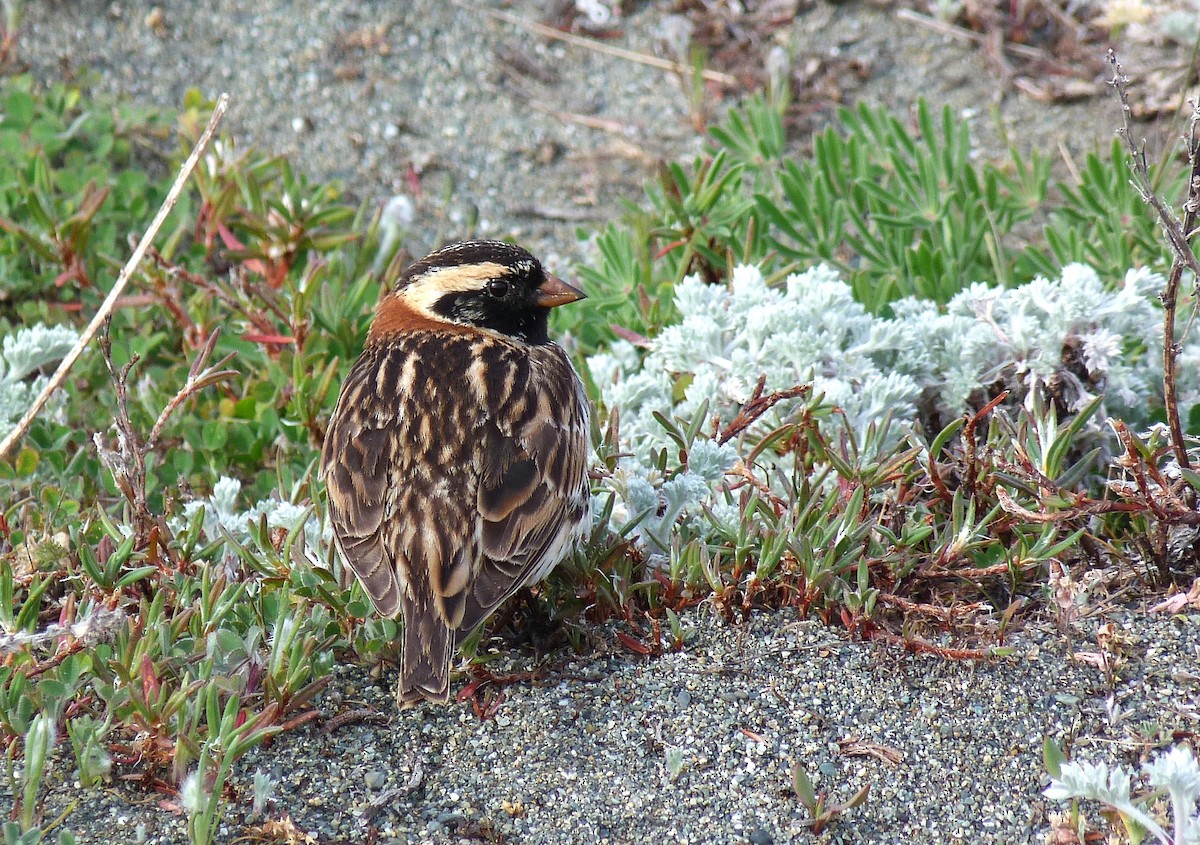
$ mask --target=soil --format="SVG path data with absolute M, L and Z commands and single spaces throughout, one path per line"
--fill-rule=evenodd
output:
M 1172 618 L 1118 613 L 1118 626 L 1132 644 L 1112 678 L 1074 655 L 1096 651 L 1097 620 L 1083 622 L 1072 644 L 1048 627 L 1023 634 L 1012 658 L 987 662 L 944 662 L 847 642 L 834 631 L 779 615 L 729 629 L 702 612 L 685 620 L 698 631 L 683 653 L 652 661 L 619 652 L 560 662 L 538 683 L 516 688 L 494 721 L 480 722 L 463 706 L 396 713 L 389 702 L 390 672 L 380 684 L 362 667 L 343 667 L 320 702 L 323 722 L 288 734 L 244 760 L 232 784 L 232 809 L 217 841 L 231 842 L 266 820 L 294 819 L 296 841 L 377 842 L 1001 842 L 1042 842 L 1056 807 L 1042 797 L 1041 741 L 1046 734 L 1089 758 L 1126 761 L 1194 727 L 1198 616 L 1186 611 Z M 340 179 L 352 197 L 379 207 L 397 194 L 412 199 L 416 212 L 406 246 L 417 256 L 441 241 L 475 235 L 517 239 L 561 271 L 589 255 L 588 235 L 619 216 L 619 201 L 641 199 L 643 183 L 659 162 L 693 157 L 703 148 L 702 130 L 742 93 L 744 87 L 711 85 L 694 99 L 689 78 L 543 36 L 488 14 L 483 4 L 344 0 L 117 0 L 39 0 L 24 4 L 17 59 L 42 81 L 90 75 L 96 88 L 151 106 L 175 107 L 189 88 L 233 97 L 225 126 L 237 143 L 282 153 L 312 179 Z M 971 124 L 981 157 L 1010 145 L 1051 155 L 1064 172 L 1113 136 L 1121 111 L 1103 84 L 1102 46 L 1031 41 L 1043 60 L 1007 55 L 1009 74 L 984 46 L 870 2 L 745 4 L 797 12 L 783 27 L 746 31 L 724 66 L 736 76 L 755 77 L 773 44 L 787 45 L 797 86 L 793 141 L 798 151 L 840 104 L 885 103 L 903 115 L 920 96 Z M 83 843 L 180 842 L 186 835 L 178 802 L 130 788 L 79 791 L 66 755 L 49 781 L 48 818 L 77 801 L 63 822 Z M 1117 45 L 1146 102 L 1170 91 L 1166 69 L 1187 64 L 1187 53 L 1131 26 Z M 635 2 L 601 43 L 662 57 L 669 12 L 704 3 Z M 789 786 L 797 762 L 837 801 L 870 784 L 868 801 L 816 835 Z M 561 22 L 574 16 L 569 5 L 519 1 L 485 6 L 526 21 Z M 278 784 L 263 817 L 250 818 L 251 779 L 257 767 Z M 327 732 L 329 717 L 365 706 L 386 717 Z M 1183 127 L 1167 119 L 1141 125 L 1154 151 Z M 1077 82 L 1091 96 L 1059 100 Z
M 692 96 L 691 77 L 544 37 L 488 14 L 489 9 L 528 22 L 569 22 L 571 3 L 510 2 L 497 5 L 420 0 L 399 4 L 353 0 L 218 0 L 208 3 L 84 0 L 43 0 L 26 4 L 17 59 L 43 80 L 89 74 L 98 89 L 154 106 L 174 107 L 192 87 L 211 99 L 227 91 L 233 102 L 224 127 L 238 143 L 283 154 L 312 179 L 340 179 L 352 197 L 380 206 L 397 193 L 414 200 L 416 213 L 408 248 L 416 256 L 442 241 L 474 235 L 514 238 L 555 264 L 557 257 L 577 259 L 587 252 L 579 240 L 619 216 L 619 200 L 639 201 L 646 178 L 660 162 L 690 157 L 701 150 L 704 130 L 746 91 L 745 86 L 709 83 L 700 97 Z M 1085 152 L 1108 144 L 1120 122 L 1120 106 L 1106 91 L 1102 44 L 1040 46 L 1043 62 L 1006 55 L 1007 82 L 982 46 L 914 22 L 897 9 L 860 2 L 773 2 L 747 6 L 799 10 L 786 26 L 742 26 L 733 57 L 715 49 L 735 36 L 716 40 L 711 52 L 746 82 L 760 81 L 772 46 L 787 46 L 795 90 L 793 144 L 800 152 L 840 105 L 886 104 L 904 115 L 919 96 L 938 106 L 947 104 L 972 128 L 981 156 L 996 156 L 1008 144 L 1076 165 Z M 660 1 L 634 4 L 632 13 L 605 26 L 597 43 L 661 58 L 672 9 L 736 5 Z M 1187 65 L 1187 54 L 1177 47 L 1152 43 L 1149 30 L 1132 28 L 1116 46 L 1138 92 L 1157 102 L 1169 91 L 1170 69 Z M 1170 119 L 1144 128 L 1153 153 L 1183 128 Z M 1072 88 L 1097 95 L 1045 102 L 1021 92 L 1038 85 L 1053 93 Z

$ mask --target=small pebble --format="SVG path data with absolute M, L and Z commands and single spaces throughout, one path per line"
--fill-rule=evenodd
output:
M 312 723 L 282 733 L 236 762 L 218 842 L 246 837 L 250 776 L 258 767 L 280 773 L 268 819 L 292 818 L 299 841 L 418 843 L 488 838 L 487 822 L 511 843 L 811 842 L 805 814 L 787 788 L 792 760 L 801 761 L 834 803 L 871 784 L 871 796 L 822 833 L 830 843 L 965 842 L 982 845 L 1045 840 L 1047 814 L 1066 808 L 1045 798 L 1041 737 L 1072 743 L 1077 759 L 1115 763 L 1141 724 L 1156 723 L 1164 735 L 1194 728 L 1179 705 L 1195 698 L 1171 676 L 1196 675 L 1200 627 L 1116 606 L 1144 644 L 1120 666 L 1120 723 L 1110 722 L 1104 674 L 1073 659 L 1061 633 L 1032 619 L 1011 637 L 1028 659 L 960 664 L 855 641 L 788 610 L 724 624 L 706 605 L 680 614 L 693 635 L 682 651 L 653 660 L 591 652 L 546 654 L 549 668 L 566 659 L 570 668 L 515 687 L 494 722 L 482 723 L 462 704 L 397 712 L 391 697 L 397 670 L 385 659 L 382 681 L 348 657 L 311 705 L 330 715 L 366 705 L 389 717 L 389 724 L 357 723 L 325 735 Z M 96 69 L 88 88 L 152 107 L 175 106 L 186 89 L 231 93 L 234 105 L 222 126 L 244 148 L 287 154 L 298 178 L 344 180 L 351 204 L 376 209 L 396 193 L 413 197 L 415 210 L 401 245 L 414 254 L 477 229 L 516 238 L 544 259 L 556 252 L 567 276 L 582 259 L 597 268 L 593 233 L 618 216 L 620 199 L 639 202 L 657 161 L 682 162 L 686 173 L 708 139 L 691 128 L 686 100 L 668 74 L 529 35 L 522 29 L 440 0 L 410 0 L 399 14 L 379 14 L 358 0 L 166 3 L 161 0 L 96 0 L 83 26 L 63 2 L 24 2 L 16 55 L 41 87 L 63 80 L 63 56 L 76 68 Z M 832 16 L 811 3 L 781 30 L 797 56 L 818 55 L 834 69 L 848 59 L 861 69 L 838 76 L 838 98 L 886 103 L 906 122 L 917 90 L 927 94 L 935 113 L 947 102 L 986 102 L 995 88 L 977 48 L 946 43 L 919 27 L 896 27 L 891 12 L 852 2 Z M 187 820 L 132 784 L 80 792 L 67 780 L 72 752 L 61 743 L 38 797 L 42 819 L 55 819 L 75 802 L 62 824 L 84 842 L 144 840 L 151 845 L 185 842 Z M 1073 107 L 1010 96 L 995 106 L 1025 146 L 1052 148 L 1063 124 L 1075 128 L 1079 146 L 1112 130 L 1108 121 L 1093 119 L 1095 101 Z M 630 9 L 613 29 L 617 46 L 654 54 L 667 2 L 603 4 Z M 499 67 L 495 50 L 507 42 L 560 73 L 553 84 L 512 82 Z M 852 737 L 894 748 L 904 759 L 895 768 L 873 757 L 829 757 L 828 745 Z M 686 748 L 687 774 L 670 784 L 661 747 Z M 530 207 L 578 210 L 583 221 L 520 217 Z M 615 644 L 615 627 L 581 622 L 588 643 Z M 518 644 L 496 639 L 498 663 L 530 660 Z M 997 151 L 979 119 L 973 152 L 983 162 Z M 799 127 L 793 127 L 783 157 L 807 164 Z M 529 20 L 543 4 L 526 2 L 501 5 Z M 705 119 L 720 124 L 733 92 Z M 955 90 L 944 85 L 947 64 L 956 69 Z M 742 727 L 768 738 L 766 744 L 748 742 Z M 581 125 L 578 115 L 596 117 L 600 128 Z M 562 718 L 564 697 L 579 719 Z M 340 80 L 338 67 L 363 71 Z

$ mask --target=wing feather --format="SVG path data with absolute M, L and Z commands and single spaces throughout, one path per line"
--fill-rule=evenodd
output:
M 484 559 L 472 582 L 462 626 L 462 635 L 468 633 L 520 587 L 546 576 L 577 536 L 588 509 L 586 462 L 588 451 L 588 412 L 582 386 L 563 352 L 555 346 L 539 347 L 537 378 L 521 378 L 529 370 L 510 369 L 514 381 L 524 382 L 524 390 L 505 390 L 510 401 L 493 408 L 481 434 L 478 510 Z
M 380 404 L 373 400 L 376 374 L 375 356 L 363 355 L 352 369 L 344 384 L 323 446 L 322 463 L 335 539 L 342 556 L 362 585 L 379 613 L 392 617 L 400 610 L 400 584 L 384 532 L 389 484 L 394 465 L 394 446 L 391 435 L 396 426 L 395 411 L 380 413 Z

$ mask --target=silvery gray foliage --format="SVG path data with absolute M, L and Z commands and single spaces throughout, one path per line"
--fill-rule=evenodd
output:
M 6 434 L 18 418 L 26 411 L 45 384 L 45 377 L 40 376 L 28 381 L 29 376 L 43 366 L 56 362 L 63 358 L 78 340 L 78 333 L 70 327 L 37 325 L 22 328 L 4 338 L 0 346 L 0 435 Z
M 275 498 L 260 500 L 248 509 L 242 509 L 239 504 L 241 485 L 239 480 L 223 476 L 214 484 L 210 497 L 190 501 L 184 504 L 182 518 L 169 523 L 172 530 L 178 533 L 203 509 L 203 534 L 209 541 L 219 539 L 227 534 L 239 543 L 247 543 L 251 537 L 250 526 L 256 524 L 265 516 L 269 529 L 281 528 L 289 532 L 303 524 L 306 552 L 314 562 L 319 562 L 319 550 L 330 542 L 332 535 L 327 526 L 323 533 L 318 520 L 308 507 Z
M 1147 798 L 1133 799 L 1131 791 L 1131 773 L 1120 766 L 1111 769 L 1103 763 L 1065 762 L 1043 793 L 1053 800 L 1085 799 L 1098 801 L 1117 810 L 1127 827 L 1133 821 L 1157 841 L 1166 845 L 1196 845 L 1200 840 L 1200 819 L 1196 814 L 1200 793 L 1200 765 L 1190 750 L 1185 745 L 1177 745 L 1142 765 L 1141 769 L 1151 787 L 1163 790 L 1170 799 L 1173 831 L 1168 832 L 1146 811 Z
M 1105 402 L 1096 420 L 1113 415 L 1135 425 L 1145 422 L 1151 402 L 1161 391 L 1160 343 L 1161 311 L 1152 298 L 1163 287 L 1164 278 L 1146 269 L 1130 270 L 1114 291 L 1088 266 L 1072 263 L 1055 281 L 1039 277 L 1020 287 L 1007 289 L 976 283 L 956 295 L 942 311 L 935 303 L 908 298 L 893 304 L 895 319 L 880 322 L 881 343 L 895 347 L 895 369 L 911 374 L 935 398 L 937 409 L 949 418 L 969 410 L 968 396 L 981 387 L 1011 378 L 1027 403 L 1038 393 L 1065 396 L 1069 411 L 1079 411 L 1102 392 Z M 1179 387 L 1194 396 L 1197 384 L 1193 377 Z M 1071 367 L 1064 366 L 1064 349 L 1077 359 Z M 1194 355 L 1200 350 L 1193 343 L 1187 352 Z
M 847 425 L 862 444 L 868 427 L 890 414 L 895 422 L 916 424 L 918 406 L 931 404 L 944 420 L 969 410 L 973 391 L 1007 380 L 1025 400 L 1051 391 L 1076 412 L 1102 390 L 1105 398 L 1096 425 L 1110 414 L 1140 426 L 1160 393 L 1161 310 L 1153 300 L 1164 280 L 1148 270 L 1132 270 L 1111 290 L 1089 266 L 1065 266 L 1059 279 L 1038 278 L 1015 290 L 975 283 L 945 306 L 910 298 L 893 303 L 894 317 L 883 319 L 867 313 L 835 271 L 824 265 L 788 277 L 781 286 L 768 286 L 757 267 L 737 266 L 728 285 L 711 285 L 689 276 L 674 290 L 679 321 L 663 329 L 644 351 L 623 340 L 586 360 L 604 408 L 619 411 L 621 458 L 600 499 L 614 495 L 616 524 L 648 512 L 637 533 L 654 548 L 662 548 L 676 519 L 695 517 L 706 507 L 724 520 L 736 515 L 722 476 L 739 458 L 735 447 L 700 439 L 689 448 L 686 465 L 680 464 L 678 447 L 654 415 L 690 421 L 704 406 L 721 427 L 732 420 L 764 374 L 768 392 L 811 382 L 814 393 L 844 413 L 828 418 L 832 427 Z M 1186 403 L 1199 400 L 1200 344 L 1192 341 L 1182 352 L 1180 393 Z M 748 431 L 748 443 L 784 423 L 805 398 L 780 402 Z M 788 469 L 789 459 L 767 453 L 758 461 Z M 666 449 L 667 473 L 659 473 L 653 457 Z M 1064 365 L 1064 350 L 1071 350 L 1071 366 Z
M 846 421 L 860 438 L 866 427 L 890 412 L 901 419 L 912 418 L 921 387 L 910 375 L 890 371 L 896 352 L 877 335 L 877 319 L 865 311 L 833 270 L 823 265 L 789 277 L 782 287 L 769 287 L 757 267 L 738 266 L 728 286 L 707 285 L 697 277 L 686 278 L 674 291 L 680 319 L 653 339 L 645 355 L 623 340 L 606 352 L 589 357 L 587 364 L 606 408 L 619 410 L 621 447 L 634 455 L 621 460 L 607 487 L 617 498 L 614 515 L 618 523 L 646 512 L 650 515 L 637 529 L 642 540 L 661 550 L 676 519 L 694 517 L 706 506 L 724 523 L 734 516 L 732 499 L 723 490 L 723 474 L 739 459 L 734 445 L 701 440 L 691 445 L 686 467 L 670 464 L 671 478 L 665 480 L 654 467 L 653 454 L 664 449 L 674 458 L 680 450 L 654 415 L 690 420 L 703 409 L 723 427 L 733 420 L 763 374 L 767 393 L 811 382 L 815 393 L 843 410 Z M 751 441 L 784 423 L 804 398 L 780 401 L 748 430 Z M 681 376 L 687 379 L 679 401 L 674 395 Z
M 784 288 L 768 287 L 758 268 L 738 266 L 728 287 L 706 284 L 697 277 L 688 277 L 675 290 L 675 302 L 681 321 L 662 330 L 643 357 L 631 343 L 618 340 L 608 352 L 591 356 L 587 363 L 605 406 L 620 409 L 622 444 L 644 460 L 655 450 L 673 443 L 653 413 L 688 419 L 706 403 L 723 425 L 730 422 L 750 396 L 760 376 L 765 375 L 768 393 L 812 381 L 814 392 L 844 410 L 852 425 L 864 427 L 890 410 L 901 418 L 911 417 L 920 386 L 911 376 L 890 371 L 895 351 L 881 344 L 875 328 L 879 321 L 865 311 L 833 270 L 823 265 L 787 279 Z M 762 434 L 782 424 L 801 399 L 778 403 L 754 428 Z M 677 379 L 690 374 L 681 402 L 672 398 Z

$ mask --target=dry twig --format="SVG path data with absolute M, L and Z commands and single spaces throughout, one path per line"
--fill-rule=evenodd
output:
M 995 651 L 990 649 L 960 649 L 940 646 L 916 637 L 903 637 L 881 630 L 876 630 L 871 634 L 870 639 L 892 645 L 901 646 L 906 652 L 921 654 L 930 654 L 946 660 L 987 660 L 994 659 L 997 655 Z
M 1109 83 L 1117 92 L 1122 108 L 1122 128 L 1117 131 L 1129 149 L 1135 185 L 1145 202 L 1153 207 L 1174 256 L 1168 279 L 1160 298 L 1164 309 L 1162 358 L 1163 366 L 1164 406 L 1176 460 L 1183 469 L 1190 469 L 1178 407 L 1176 367 L 1180 347 L 1175 338 L 1179 286 L 1185 266 L 1200 279 L 1200 264 L 1190 246 L 1190 239 L 1195 227 L 1197 211 L 1200 207 L 1200 135 L 1197 130 L 1200 119 L 1200 108 L 1192 101 L 1192 115 L 1185 139 L 1191 169 L 1182 223 L 1154 190 L 1146 157 L 1144 140 L 1139 144 L 1134 142 L 1130 121 L 1131 109 L 1128 98 L 1128 80 L 1111 48 L 1106 56 L 1113 69 L 1113 76 Z
M 208 124 L 180 171 L 157 213 L 119 274 L 111 290 L 73 348 L 62 361 L 42 391 L 18 423 L 0 443 L 0 459 L 4 458 L 18 441 L 22 438 L 55 391 L 61 386 L 86 346 L 108 319 L 124 289 L 178 198 L 185 184 L 211 139 L 228 106 L 228 94 L 221 94 Z
M 879 601 L 890 606 L 894 606 L 906 613 L 912 613 L 937 619 L 947 625 L 951 625 L 981 610 L 986 610 L 988 606 L 986 602 L 976 602 L 964 605 L 957 605 L 949 607 L 939 607 L 931 604 L 911 601 L 901 596 L 886 592 L 880 592 L 878 596 Z
M 857 735 L 837 740 L 837 744 L 841 753 L 846 756 L 871 757 L 894 767 L 899 765 L 903 762 L 904 754 L 900 749 L 885 744 L 862 740 Z
M 739 435 L 779 402 L 806 394 L 811 391 L 811 384 L 800 385 L 763 396 L 766 380 L 765 373 L 759 379 L 751 396 L 739 411 L 737 415 L 715 438 L 719 444 L 723 444 Z
M 363 724 L 382 725 L 388 724 L 389 720 L 387 716 L 372 708 L 359 708 L 338 714 L 324 721 L 321 733 L 330 734 L 346 726 Z
M 908 9 L 900 9 L 894 12 L 895 17 L 918 25 L 942 34 L 981 46 L 986 46 L 987 36 L 972 31 L 963 27 Z M 1005 41 L 1002 46 L 1003 50 L 1017 56 L 1037 61 L 1047 61 L 1053 64 L 1059 64 L 1046 51 L 1025 45 Z
M 637 135 L 637 130 L 635 126 L 616 120 L 556 109 L 535 99 L 526 99 L 525 103 L 534 109 L 550 115 L 565 122 L 576 123 L 585 127 L 618 135 L 624 137 L 632 137 Z
M 186 382 L 162 410 L 152 429 L 144 447 L 147 452 L 153 450 L 158 443 L 165 425 L 172 413 L 188 398 L 206 387 L 238 374 L 238 370 L 222 369 L 235 355 L 231 352 L 214 364 L 208 364 L 208 359 L 212 354 L 220 334 L 219 325 L 210 334 L 192 362 Z
M 128 409 L 128 375 L 140 359 L 135 354 L 118 373 L 112 358 L 108 324 L 100 338 L 101 350 L 113 381 L 117 403 L 114 425 L 117 431 L 117 447 L 114 452 L 107 449 L 99 432 L 92 436 L 102 462 L 110 471 L 116 485 L 132 507 L 134 527 L 140 547 L 159 545 L 165 550 L 167 545 L 163 541 L 171 537 L 171 532 L 162 516 L 151 513 L 148 503 L 146 457 L 159 443 L 164 428 L 171 415 L 189 398 L 205 388 L 237 374 L 237 370 L 219 369 L 233 357 L 232 352 L 216 364 L 207 365 L 220 334 L 219 328 L 213 331 L 194 359 L 185 383 L 163 409 L 145 442 L 140 439 L 132 424 Z M 168 555 L 174 559 L 174 553 L 167 551 Z
M 497 9 L 483 8 L 457 0 L 453 0 L 454 4 L 462 8 L 482 12 L 488 16 L 534 32 L 544 37 L 558 40 L 603 54 L 645 65 L 682 74 L 686 78 L 692 73 L 692 69 L 685 65 L 658 57 L 605 44 L 596 40 L 576 35 L 534 22 L 525 20 L 515 15 Z M 705 80 L 733 87 L 739 83 L 735 76 L 704 68 L 700 73 Z
M 1003 391 L 973 415 L 966 418 L 961 437 L 964 446 L 963 465 L 963 487 L 974 496 L 979 492 L 979 487 L 986 473 L 978 458 L 978 446 L 976 438 L 976 428 L 997 407 L 1008 397 L 1008 391 Z

